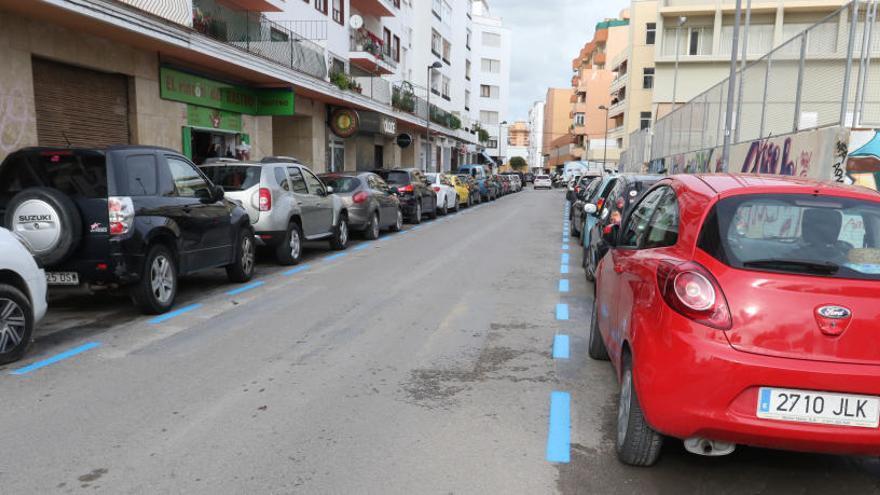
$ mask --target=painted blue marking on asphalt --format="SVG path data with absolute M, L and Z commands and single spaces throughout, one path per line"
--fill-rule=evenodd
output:
M 559 281 L 558 288 L 559 292 L 569 292 L 569 280 L 567 279 L 560 279 Z
M 235 289 L 226 292 L 226 294 L 232 296 L 240 294 L 264 285 L 266 283 L 263 281 L 256 281 L 251 283 Z
M 556 320 L 569 320 L 569 310 L 568 305 L 563 303 L 556 304 Z
M 567 250 L 569 249 L 569 245 L 567 244 L 562 244 L 562 250 Z
M 358 251 L 363 250 L 369 247 L 370 246 L 368 243 L 364 243 L 364 244 L 359 245 L 354 248 L 353 247 L 353 251 Z
M 560 272 L 561 274 L 565 274 L 569 273 L 569 269 L 568 265 L 561 265 L 560 268 Z
M 342 252 L 332 255 L 328 256 L 323 259 L 323 261 L 331 261 L 347 256 L 347 253 Z
M 175 317 L 198 309 L 202 307 L 202 304 L 193 304 L 179 309 L 156 317 L 149 321 L 152 324 L 157 324 L 162 323 Z
M 94 348 L 98 347 L 102 344 L 98 342 L 90 342 L 77 347 L 24 367 L 11 371 L 10 374 L 17 375 L 23 375 L 66 359 L 82 353 Z
M 301 265 L 287 271 L 283 272 L 283 275 L 292 275 L 309 269 L 311 265 Z
M 547 445 L 546 457 L 549 462 L 567 463 L 570 462 L 570 432 L 571 428 L 570 417 L 570 394 L 566 392 L 554 391 L 551 394 L 549 426 Z
M 561 263 L 564 264 L 568 264 L 569 262 L 569 254 L 567 253 L 563 253 L 561 256 Z
M 554 337 L 553 350 L 553 359 L 569 359 L 569 335 L 557 335 Z

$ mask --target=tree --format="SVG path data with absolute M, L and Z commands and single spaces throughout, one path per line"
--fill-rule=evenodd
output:
M 528 165 L 525 159 L 519 156 L 515 156 L 510 159 L 510 165 L 513 169 L 518 170 L 527 169 Z

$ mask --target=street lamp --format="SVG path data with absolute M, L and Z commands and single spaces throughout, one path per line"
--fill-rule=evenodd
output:
M 603 162 L 603 171 L 607 169 L 607 152 L 608 130 L 608 119 L 609 109 L 606 105 L 601 105 L 597 108 L 600 110 L 604 110 L 606 115 L 605 118 L 605 132 L 604 139 Z
M 432 163 L 432 154 L 430 134 L 431 112 L 430 98 L 432 89 L 431 78 L 431 71 L 434 69 L 438 69 L 442 67 L 442 64 L 438 61 L 436 61 L 427 67 L 427 107 L 428 111 L 426 129 L 426 137 L 428 146 L 425 167 L 425 171 L 427 172 L 430 164 Z
M 677 87 L 677 83 L 680 51 L 679 42 L 680 33 L 681 29 L 687 20 L 687 16 L 680 16 L 677 23 L 675 39 L 675 60 L 674 77 L 672 95 L 672 110 L 674 110 L 676 105 Z
M 502 126 L 509 124 L 507 121 L 500 121 L 499 124 L 499 130 L 497 143 L 498 147 L 498 157 L 500 162 L 502 162 L 498 164 L 499 168 L 503 163 L 502 150 L 501 146 L 502 132 Z

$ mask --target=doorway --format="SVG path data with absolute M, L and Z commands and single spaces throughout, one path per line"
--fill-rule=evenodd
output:
M 383 168 L 384 160 L 384 145 L 375 145 L 374 150 L 374 168 L 379 169 Z

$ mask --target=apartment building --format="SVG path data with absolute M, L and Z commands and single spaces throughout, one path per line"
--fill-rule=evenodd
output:
M 542 140 L 542 152 L 544 159 L 544 167 L 548 170 L 560 167 L 567 161 L 579 160 L 580 156 L 574 154 L 574 135 L 572 134 L 571 99 L 574 94 L 573 88 L 548 88 L 545 100 Z
M 616 74 L 609 65 L 627 48 L 629 40 L 629 13 L 625 9 L 617 19 L 608 19 L 596 24 L 593 39 L 586 43 L 572 62 L 573 75 L 571 83 L 573 90 L 570 107 L 571 127 L 574 148 L 572 154 L 580 160 L 591 161 L 607 160 L 610 164 L 619 161 L 619 151 L 618 142 L 610 137 L 606 140 L 606 130 L 618 132 L 622 129 L 613 129 L 617 126 L 610 118 L 611 108 L 620 109 L 623 105 L 619 95 L 613 100 L 610 89 Z
M 528 124 L 530 140 L 529 143 L 527 160 L 529 167 L 532 171 L 542 170 L 544 166 L 543 143 L 544 135 L 544 117 L 545 101 L 536 101 L 530 106 L 528 114 Z
M 505 163 L 509 163 L 513 157 L 519 157 L 528 162 L 529 149 L 531 139 L 528 122 L 524 121 L 517 121 L 508 127 L 507 138 L 507 159 Z
M 507 153 L 505 136 L 505 127 L 509 104 L 511 53 L 511 31 L 504 27 L 502 19 L 491 15 L 487 0 L 473 0 L 471 13 L 473 21 L 471 46 L 473 51 L 473 61 L 470 71 L 474 76 L 471 80 L 471 114 L 474 119 L 479 121 L 490 137 L 486 145 L 486 154 L 499 164 L 507 161 Z

